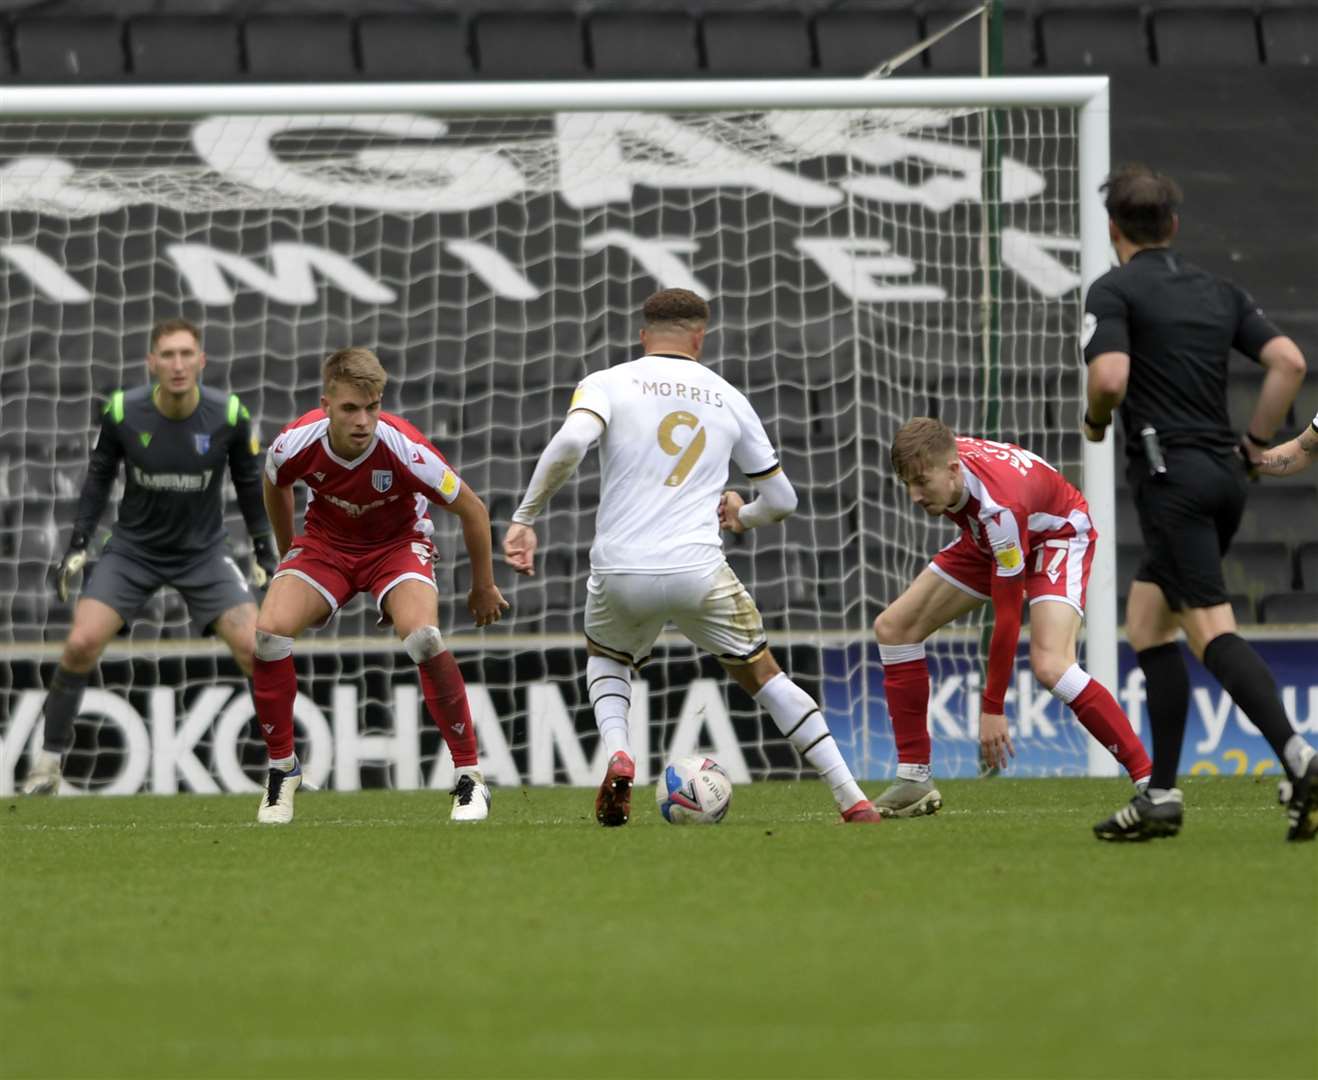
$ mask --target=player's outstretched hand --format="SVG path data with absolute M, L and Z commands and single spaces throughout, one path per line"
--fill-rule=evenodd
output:
M 252 538 L 252 549 L 248 579 L 249 584 L 256 589 L 265 589 L 273 576 L 279 562 L 271 537 L 266 535 L 260 535 Z
M 75 533 L 71 538 L 69 546 L 63 557 L 53 570 L 53 582 L 58 599 L 63 603 L 67 603 L 71 595 L 71 581 L 84 568 L 88 558 L 87 552 L 88 540 L 83 534 Z
M 739 518 L 739 512 L 745 501 L 736 491 L 726 490 L 720 498 L 718 514 L 720 528 L 735 534 L 743 534 L 746 530 Z
M 487 586 L 475 586 L 468 593 L 468 608 L 475 621 L 477 627 L 484 627 L 500 620 L 503 612 L 510 607 L 509 603 L 505 600 L 497 586 L 491 584 Z
M 982 760 L 990 767 L 1001 769 L 1006 768 L 1010 758 L 1015 756 L 1015 751 L 1009 735 L 1007 719 L 1004 715 L 981 712 L 979 734 Z
M 503 548 L 506 560 L 517 573 L 534 577 L 534 557 L 539 542 L 533 527 L 517 523 L 512 523 L 505 534 Z

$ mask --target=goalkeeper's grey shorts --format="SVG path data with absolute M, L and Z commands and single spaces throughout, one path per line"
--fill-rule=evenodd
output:
M 81 595 L 95 599 L 111 607 L 127 624 L 131 624 L 152 595 L 163 586 L 173 586 L 185 601 L 191 621 L 201 634 L 211 634 L 215 622 L 223 613 L 238 605 L 257 602 L 247 586 L 246 576 L 224 547 L 220 546 L 196 556 L 161 556 L 125 546 L 107 546 L 84 583 Z

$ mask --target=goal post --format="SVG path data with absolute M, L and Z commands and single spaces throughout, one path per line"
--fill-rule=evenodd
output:
M 316 401 L 316 366 L 326 352 L 349 343 L 377 346 L 392 376 L 385 401 L 430 434 L 488 503 L 500 530 L 580 376 L 634 355 L 638 303 L 656 287 L 684 285 L 706 293 L 714 309 L 708 359 L 759 408 L 803 499 L 796 520 L 731 545 L 729 557 L 765 613 L 774 650 L 821 701 L 852 765 L 869 779 L 890 775 L 893 757 L 870 623 L 948 536 L 909 505 L 885 465 L 891 432 L 907 417 L 931 411 L 970 434 L 985 418 L 984 341 L 1000 349 L 998 427 L 1082 481 L 1100 537 L 1091 575 L 1085 663 L 1096 679 L 1116 688 L 1117 646 L 1113 443 L 1079 444 L 1083 381 L 1078 340 L 1083 289 L 1109 265 L 1106 219 L 1098 189 L 1109 168 L 1107 78 L 1075 78 L 0 88 L 0 261 L 11 287 L 2 301 L 0 480 L 7 485 L 7 606 L 0 610 L 0 793 L 37 736 L 40 695 L 69 618 L 43 591 L 37 570 L 67 540 L 68 514 L 94 433 L 94 402 L 113 387 L 141 382 L 145 334 L 153 320 L 182 312 L 201 324 L 213 374 L 247 401 L 265 439 Z M 498 782 L 582 782 L 597 751 L 581 681 L 580 616 L 599 470 L 589 460 L 544 518 L 545 570 L 530 582 L 501 577 L 515 606 L 508 622 L 479 634 L 462 619 L 466 566 L 456 530 L 438 514 L 445 635 L 464 668 Z M 241 682 L 218 648 L 196 642 L 176 603 L 115 644 L 79 726 L 84 781 L 97 790 L 172 789 L 233 790 L 260 767 Z M 301 643 L 299 734 L 318 757 L 318 778 L 336 784 L 441 785 L 443 753 L 416 700 L 414 671 L 358 602 L 336 628 Z M 768 721 L 680 642 L 665 636 L 633 716 L 655 761 L 676 746 L 735 747 L 742 777 L 807 775 Z M 971 775 L 978 633 L 967 624 L 939 634 L 930 652 L 944 729 L 935 724 L 936 770 Z M 1024 671 L 1012 690 L 1030 702 L 1024 773 L 1107 773 L 1108 754 L 1042 699 Z M 984 189 L 999 192 L 997 333 L 985 335 L 980 260 Z M 985 117 L 992 113 L 996 176 L 983 186 Z M 191 741 L 159 751 L 169 714 Z

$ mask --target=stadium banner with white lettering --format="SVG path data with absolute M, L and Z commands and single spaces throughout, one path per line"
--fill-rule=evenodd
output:
M 825 652 L 825 709 L 832 729 L 858 772 L 869 779 L 890 776 L 896 752 L 882 689 L 882 669 L 874 647 L 862 665 L 858 647 Z M 1266 741 L 1187 648 L 1191 702 L 1180 766 L 1182 772 L 1197 775 L 1280 774 L 1280 765 Z M 1082 738 L 1072 712 L 1037 682 L 1029 668 L 1026 648 L 1022 648 L 1006 699 L 1006 711 L 1016 752 L 1008 776 L 1084 775 L 1086 762 L 1083 755 L 1059 765 L 1057 747 Z M 934 771 L 939 776 L 974 776 L 979 772 L 976 753 L 982 674 L 977 663 L 955 650 L 931 642 L 930 656 L 939 655 L 942 676 L 931 685 L 930 712 Z M 1318 737 L 1318 640 L 1311 638 L 1263 639 L 1252 642 L 1276 678 L 1288 715 L 1301 733 Z M 1112 689 L 1147 748 L 1153 749 L 1146 710 L 1145 678 L 1129 645 L 1122 641 L 1119 651 L 1120 685 Z M 848 688 L 839 682 L 850 671 L 853 682 L 868 677 L 867 694 L 851 685 L 851 710 L 842 699 Z
M 67 774 L 71 789 L 102 793 L 255 791 L 264 766 L 264 747 L 255 733 L 251 700 L 230 659 L 199 651 L 142 663 L 127 657 L 104 662 L 98 684 L 87 691 Z M 375 787 L 447 789 L 452 766 L 419 698 L 414 671 L 400 653 L 321 653 L 298 658 L 302 688 L 295 711 L 300 747 L 312 782 L 341 790 Z M 572 677 L 582 658 L 571 649 L 462 655 L 486 775 L 496 785 L 594 785 L 603 771 L 604 759 L 579 679 Z M 689 649 L 671 648 L 668 687 L 639 679 L 633 697 L 632 738 L 643 783 L 666 757 L 698 750 L 713 755 L 738 782 L 796 775 L 799 763 L 766 717 L 706 658 L 697 660 Z M 782 648 L 780 658 L 811 693 L 820 694 L 830 726 L 861 779 L 891 777 L 896 760 L 882 692 L 882 669 L 871 646 L 862 665 L 861 646 Z M 1191 660 L 1192 703 L 1181 770 L 1197 774 L 1266 774 L 1280 771 L 1266 743 L 1200 665 Z M 1085 768 L 1084 740 L 1068 710 L 1036 683 L 1022 654 L 1006 704 L 1017 754 L 1009 776 L 1080 775 Z M 938 776 L 975 776 L 980 670 L 950 649 L 931 692 L 930 721 Z M 33 659 L 0 663 L 0 795 L 11 795 L 40 736 L 40 713 L 52 662 Z M 1318 736 L 1318 669 L 1313 638 L 1255 641 L 1282 689 L 1287 710 L 1300 731 Z M 1119 699 L 1148 744 L 1143 677 L 1128 646 L 1122 645 Z

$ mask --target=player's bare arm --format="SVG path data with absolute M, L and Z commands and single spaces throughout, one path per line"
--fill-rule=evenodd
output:
M 1283 421 L 1301 386 L 1306 370 L 1303 354 L 1293 340 L 1285 336 L 1277 336 L 1268 341 L 1259 354 L 1259 360 L 1266 372 L 1254 413 L 1240 443 L 1240 451 L 1253 469 L 1259 470 L 1265 450 Z
M 1130 372 L 1130 356 L 1123 352 L 1106 352 L 1089 363 L 1087 389 L 1087 406 L 1082 425 L 1083 434 L 1089 442 L 1102 442 L 1112 422 L 1114 412 L 1124 399 Z
M 534 557 L 539 542 L 532 524 L 554 495 L 573 474 L 592 444 L 599 439 L 605 428 L 604 421 L 595 413 L 585 409 L 572 409 L 560 429 L 546 446 L 538 461 L 523 499 L 512 517 L 512 523 L 504 536 L 503 549 L 506 560 L 516 573 L 534 577 Z
M 282 558 L 288 551 L 294 534 L 294 493 L 290 486 L 275 485 L 266 475 L 263 479 L 263 499 L 267 515 L 273 534 L 278 555 Z
M 780 470 L 776 470 L 772 474 L 752 480 L 757 492 L 757 498 L 748 504 L 741 495 L 731 490 L 724 492 L 719 501 L 719 523 L 721 528 L 734 534 L 742 534 L 749 529 L 783 520 L 793 513 L 799 503 L 796 493 L 790 482 Z
M 499 620 L 509 605 L 493 581 L 492 546 L 489 516 L 483 501 L 464 485 L 452 503 L 440 503 L 442 507 L 459 518 L 463 532 L 464 542 L 472 567 L 472 586 L 468 595 L 468 608 L 478 627 L 483 627 Z
M 1265 475 L 1276 476 L 1287 476 L 1301 472 L 1310 467 L 1318 458 L 1318 426 L 1312 424 L 1296 438 L 1274 448 L 1263 454 L 1257 464 L 1258 472 Z M 1318 425 L 1318 417 L 1314 419 Z

